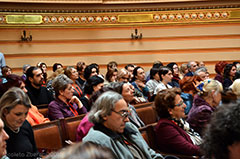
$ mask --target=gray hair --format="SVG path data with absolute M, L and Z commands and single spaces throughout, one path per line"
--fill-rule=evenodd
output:
M 197 75 L 201 72 L 203 72 L 207 73 L 207 68 L 205 67 L 198 67 L 194 73 L 196 75 Z
M 5 122 L 5 118 L 3 112 L 5 110 L 7 110 L 9 113 L 17 104 L 23 105 L 28 108 L 31 108 L 31 102 L 27 94 L 21 89 L 16 87 L 13 87 L 8 90 L 8 91 L 4 93 L 0 100 L 0 116 Z
M 187 68 L 190 69 L 191 68 L 191 64 L 196 61 L 189 61 L 187 64 Z
M 108 91 L 104 93 L 96 100 L 96 101 L 93 106 L 88 116 L 89 121 L 95 124 L 99 123 L 103 123 L 104 122 L 103 117 L 111 114 L 112 110 L 115 108 L 115 104 L 120 100 L 123 99 L 122 95 L 121 95 L 118 93 L 112 91 Z
M 53 87 L 56 94 L 56 98 L 59 94 L 60 89 L 61 90 L 65 90 L 67 88 L 68 84 L 72 84 L 73 82 L 72 80 L 65 75 L 63 74 L 58 75 L 53 81 L 52 86 Z

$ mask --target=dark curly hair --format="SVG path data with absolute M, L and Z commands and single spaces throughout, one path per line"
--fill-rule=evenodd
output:
M 175 106 L 175 98 L 177 95 L 181 95 L 181 90 L 178 88 L 173 88 L 169 89 L 163 90 L 159 92 L 158 93 L 155 98 L 155 107 L 156 111 L 158 114 L 160 118 L 169 118 L 172 116 L 169 113 L 168 109 L 170 108 L 174 108 Z
M 230 72 L 232 68 L 232 67 L 236 67 L 232 64 L 227 64 L 224 69 L 224 74 L 223 72 L 224 79 L 229 78 L 230 78 Z
M 94 64 L 91 64 L 87 66 L 86 67 L 84 71 L 84 77 L 87 81 L 91 75 L 93 67 L 94 68 L 95 68 L 98 75 L 99 73 L 99 69 L 97 65 L 93 63 Z
M 87 81 L 84 88 L 84 93 L 91 95 L 94 91 L 93 87 L 96 86 L 101 83 L 104 83 L 104 79 L 100 77 L 95 75 L 95 76 L 90 77 Z
M 206 158 L 223 159 L 228 159 L 229 157 L 229 151 L 228 147 L 235 143 L 239 143 L 240 141 L 240 120 L 239 122 L 240 116 L 240 103 L 236 104 L 232 103 L 227 105 L 223 105 L 220 107 L 218 107 L 218 109 L 214 114 L 209 125 L 208 125 L 203 138 L 203 143 L 201 147 Z

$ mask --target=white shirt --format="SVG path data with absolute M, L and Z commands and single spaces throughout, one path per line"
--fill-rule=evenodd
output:
M 160 82 L 157 86 L 155 90 L 154 91 L 155 96 L 159 91 L 166 89 L 172 88 L 173 87 L 168 84 L 166 86 L 164 83 Z
M 156 87 L 161 83 L 159 82 L 158 81 L 154 79 L 150 79 L 146 84 L 146 85 L 149 90 L 150 95 L 152 96 Z

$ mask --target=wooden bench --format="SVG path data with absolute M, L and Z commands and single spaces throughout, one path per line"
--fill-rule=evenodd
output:
M 36 107 L 37 107 L 39 112 L 46 118 L 48 118 L 48 104 L 44 104 L 40 105 L 36 105 Z
M 48 153 L 54 151 L 56 151 L 62 148 L 67 145 L 69 145 L 64 141 L 70 140 L 73 142 L 77 141 L 76 140 L 76 131 L 79 124 L 85 115 L 86 114 L 81 114 L 83 115 L 56 120 L 49 122 L 36 125 L 32 126 L 33 129 L 36 145 L 40 152 L 44 152 Z
M 66 145 L 65 142 L 66 135 L 63 130 L 62 124 L 62 120 L 55 120 L 57 121 L 53 121 L 37 125 L 35 125 L 32 127 L 33 129 L 36 145 L 38 149 L 44 150 L 47 152 L 55 151 L 59 149 L 60 149 Z
M 65 118 L 64 121 L 64 123 L 66 134 L 67 139 L 73 141 L 71 142 L 76 142 L 76 134 L 77 128 L 82 119 L 84 118 L 85 114 L 81 114 L 81 115 L 74 117 Z
M 158 118 L 157 114 L 153 106 L 153 103 L 151 102 L 147 103 L 145 103 L 140 105 L 136 105 L 134 106 L 136 109 L 136 111 L 141 120 L 145 123 L 145 125 L 151 124 L 157 122 Z

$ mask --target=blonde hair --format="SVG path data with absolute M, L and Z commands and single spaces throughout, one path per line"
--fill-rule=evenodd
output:
M 188 63 L 184 63 L 180 66 L 180 70 L 179 68 L 181 74 L 184 74 L 185 70 L 187 70 L 188 69 L 187 64 Z
M 125 69 L 124 68 L 118 71 L 117 80 L 121 79 L 123 76 L 128 75 L 130 78 L 130 73 Z
M 223 90 L 222 84 L 219 81 L 211 79 L 207 79 L 203 81 L 197 86 L 198 92 L 199 90 L 199 95 L 204 96 L 208 96 L 210 92 L 211 93 L 213 91 L 218 92 L 222 92 Z
M 54 73 L 53 71 L 52 75 L 47 79 L 47 84 L 50 80 L 54 80 L 58 75 L 63 74 L 64 74 L 64 69 L 62 68 L 57 69 Z
M 27 94 L 21 89 L 16 87 L 13 87 L 8 90 L 8 91 L 4 93 L 0 100 L 0 116 L 4 121 L 6 120 L 4 115 L 3 112 L 6 109 L 9 113 L 17 104 L 23 105 L 28 108 L 31 108 L 31 102 Z
M 240 96 L 240 79 L 236 79 L 230 87 L 234 93 L 235 94 L 238 96 Z

